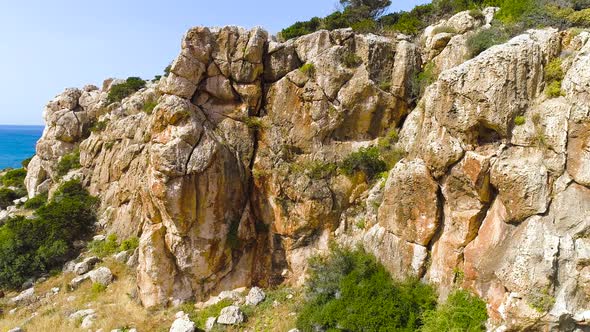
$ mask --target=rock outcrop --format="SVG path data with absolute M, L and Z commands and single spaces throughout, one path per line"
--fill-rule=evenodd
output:
M 191 299 L 202 301 L 214 293 L 243 286 L 302 282 L 309 256 L 327 249 L 330 241 L 352 246 L 360 243 L 377 257 L 395 277 L 417 276 L 438 286 L 442 298 L 457 285 L 474 290 L 489 303 L 490 327 L 531 329 L 552 328 L 571 330 L 586 324 L 590 292 L 590 220 L 590 157 L 586 150 L 590 120 L 590 42 L 588 33 L 582 33 L 566 46 L 556 29 L 530 30 L 465 62 L 467 38 L 481 29 L 487 29 L 496 9 L 489 8 L 477 19 L 464 12 L 426 30 L 418 42 L 402 35 L 387 37 L 356 33 L 350 29 L 322 31 L 278 44 L 262 29 L 192 27 L 183 38 L 180 53 L 173 63 L 169 75 L 117 103 L 107 104 L 109 89 L 116 82 L 106 81 L 102 88 L 67 89 L 47 105 L 44 115 L 47 125 L 28 170 L 26 182 L 30 197 L 49 191 L 61 180 L 56 170 L 59 159 L 78 148 L 82 167 L 77 176 L 101 201 L 100 226 L 122 238 L 139 235 L 137 278 L 139 300 L 147 307 L 175 304 Z M 371 180 L 360 172 L 349 177 L 334 170 L 335 166 L 359 148 L 382 145 L 399 131 L 399 139 L 388 148 L 404 158 L 388 171 L 387 179 Z M 544 68 L 565 47 L 574 55 L 564 65 L 563 97 L 548 100 L 544 93 Z M 425 63 L 431 63 L 439 76 L 419 100 L 414 100 L 412 79 Z M 228 309 L 225 315 L 237 322 L 241 313 Z M 101 130 L 88 130 L 96 122 L 106 124 Z M 527 119 L 523 125 L 515 126 L 516 116 Z M 233 324 L 222 315 L 216 321 L 221 324 Z M 148 103 L 158 104 L 152 111 L 143 111 Z M 264 296 L 256 293 L 254 303 Z

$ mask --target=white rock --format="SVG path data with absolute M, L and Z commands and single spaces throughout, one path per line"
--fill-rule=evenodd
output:
M 110 269 L 106 267 L 100 267 L 96 269 L 87 273 L 92 282 L 99 283 L 103 285 L 108 285 L 112 282 L 113 278 L 113 277 L 112 273 Z
M 15 327 L 15 328 L 8 330 L 8 332 L 25 332 L 19 327 Z
M 130 251 L 121 251 L 121 252 L 114 254 L 113 257 L 116 260 L 123 263 L 127 262 L 131 254 Z
M 95 315 L 95 310 L 93 309 L 82 309 L 84 310 L 79 310 L 73 313 L 67 317 L 71 320 L 74 320 L 86 317 L 86 316 Z
M 217 323 L 225 325 L 232 325 L 239 324 L 244 322 L 244 316 L 242 312 L 238 306 L 232 305 L 222 309 L 218 318 Z
M 93 325 L 96 318 L 96 315 L 94 314 L 86 316 L 85 316 L 80 326 L 80 328 L 85 329 L 91 328 Z
M 205 326 L 205 331 L 208 332 L 212 330 L 217 321 L 217 317 L 211 317 L 207 318 Z
M 266 296 L 264 292 L 261 288 L 257 287 L 253 287 L 249 292 L 247 296 L 246 297 L 246 305 L 257 305 L 263 301 L 265 301 L 264 300 Z
M 188 316 L 188 315 L 181 311 L 176 314 L 176 319 L 173 323 L 170 329 L 170 332 L 194 332 L 196 328 L 195 323 L 190 320 Z
M 28 304 L 32 303 L 36 300 L 35 291 L 33 287 L 30 288 L 22 292 L 18 295 L 17 296 L 12 298 L 11 302 L 17 305 Z
M 50 290 L 54 293 L 58 293 L 60 290 L 60 288 L 58 287 L 54 287 Z
M 73 271 L 78 275 L 82 275 L 82 274 L 86 273 L 92 269 L 94 265 L 100 261 L 101 260 L 97 257 L 93 256 L 85 259 L 82 262 L 75 264 Z
M 100 235 L 95 235 L 93 238 L 94 241 L 104 241 L 106 239 L 106 235 L 102 234 L 98 234 Z

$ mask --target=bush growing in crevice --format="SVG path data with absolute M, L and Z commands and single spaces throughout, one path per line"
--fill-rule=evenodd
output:
M 335 173 L 337 169 L 337 165 L 334 163 L 330 163 L 317 160 L 312 161 L 296 163 L 290 164 L 290 171 L 296 173 L 300 173 L 304 174 L 308 176 L 312 179 L 318 180 L 327 178 L 331 176 Z
M 517 126 L 520 126 L 525 124 L 526 122 L 526 118 L 523 116 L 516 116 L 514 120 L 514 124 Z
M 362 148 L 357 151 L 350 154 L 340 163 L 339 168 L 346 176 L 351 176 L 358 172 L 363 172 L 369 180 L 373 180 L 378 174 L 387 170 L 387 165 L 380 155 L 379 147 L 368 147 L 366 148 Z
M 468 38 L 466 46 L 467 46 L 469 53 L 469 58 L 475 57 L 492 46 L 506 42 L 510 36 L 506 30 L 502 25 L 495 24 L 490 28 L 481 30 Z
M 565 94 L 561 87 L 562 81 L 564 77 L 564 72 L 562 68 L 562 62 L 560 58 L 555 58 L 549 62 L 545 68 L 544 75 L 546 84 L 545 92 L 548 98 L 553 98 L 565 95 Z
M 80 159 L 80 153 L 79 149 L 75 149 L 74 151 L 61 157 L 59 161 L 57 166 L 57 170 L 58 176 L 62 177 L 67 174 L 71 170 L 77 169 L 81 168 Z
M 315 74 L 315 66 L 311 63 L 307 63 L 303 65 L 298 69 L 301 71 L 301 72 L 309 77 L 313 77 Z
M 103 120 L 105 121 L 100 121 L 94 122 L 90 128 L 90 131 L 93 132 L 101 132 L 105 130 L 109 122 L 109 120 Z
M 346 52 L 343 57 L 342 60 L 344 65 L 349 68 L 354 68 L 359 66 L 362 64 L 362 60 L 359 56 L 352 52 Z
M 410 85 L 412 94 L 415 99 L 420 99 L 424 93 L 427 87 L 432 84 L 437 80 L 438 76 L 436 73 L 436 67 L 433 62 L 429 62 L 423 67 L 422 71 L 418 73 L 413 77 Z
M 106 239 L 101 241 L 97 240 L 91 241 L 88 245 L 88 249 L 95 255 L 102 258 L 103 257 L 109 256 L 122 251 L 135 250 L 139 245 L 139 239 L 134 236 L 124 240 L 119 244 L 116 234 L 109 234 Z
M 158 104 L 158 102 L 154 100 L 147 100 L 149 101 L 145 101 L 142 107 L 142 111 L 149 115 L 150 115 L 154 112 L 153 111 Z

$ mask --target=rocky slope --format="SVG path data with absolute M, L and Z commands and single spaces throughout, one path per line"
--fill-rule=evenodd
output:
M 108 91 L 119 81 L 107 80 L 101 88 L 68 89 L 46 105 L 44 116 L 47 126 L 28 171 L 26 182 L 30 197 L 53 189 L 58 181 L 57 163 L 65 155 L 79 148 L 82 168 L 66 176 L 78 176 L 101 201 L 100 226 L 121 236 L 139 235 L 138 295 L 145 307 L 175 304 L 191 298 L 206 299 L 210 294 L 241 286 L 303 282 L 308 256 L 327 249 L 330 240 L 346 245 L 363 244 L 397 277 L 414 275 L 437 285 L 443 298 L 457 284 L 473 290 L 489 303 L 490 329 L 545 329 L 571 330 L 589 328 L 590 320 L 590 159 L 586 146 L 590 140 L 590 33 L 576 35 L 551 29 L 529 31 L 466 62 L 466 40 L 478 30 L 488 28 L 495 10 L 489 7 L 482 18 L 462 12 L 437 26 L 453 28 L 453 32 L 429 26 L 417 40 L 403 35 L 388 37 L 354 33 L 351 29 L 321 31 L 279 44 L 261 29 L 193 27 L 186 33 L 170 74 L 118 103 L 107 104 Z M 392 149 L 404 156 L 384 179 L 371 181 L 361 174 L 350 176 L 325 170 L 360 148 L 379 144 L 396 129 L 400 136 Z M 545 67 L 556 57 L 563 57 L 564 96 L 550 99 L 545 95 Z M 419 100 L 412 99 L 412 78 L 429 62 L 440 75 Z M 102 130 L 88 131 L 98 120 L 107 126 Z M 143 111 L 145 104 L 158 101 L 152 113 Z M 515 126 L 515 117 L 525 117 L 525 125 Z

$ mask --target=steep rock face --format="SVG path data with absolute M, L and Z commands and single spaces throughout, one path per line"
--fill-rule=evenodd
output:
M 308 256 L 327 250 L 331 240 L 347 246 L 362 244 L 396 277 L 417 276 L 438 286 L 443 299 L 453 287 L 461 286 L 475 291 L 489 303 L 490 328 L 511 329 L 557 328 L 570 331 L 585 324 L 590 282 L 587 216 L 590 178 L 586 151 L 588 122 L 588 33 L 579 34 L 568 46 L 573 58 L 564 62 L 564 97 L 547 99 L 544 94 L 544 67 L 561 52 L 561 34 L 554 29 L 532 30 L 464 62 L 466 38 L 479 29 L 487 29 L 496 9 L 485 9 L 485 20 L 461 13 L 438 25 L 455 29 L 452 33 L 426 29 L 421 45 L 404 36 L 385 37 L 355 33 L 350 29 L 318 32 L 283 43 L 273 42 L 262 29 L 192 27 L 183 38 L 180 53 L 171 66 L 171 74 L 117 103 L 106 105 L 108 90 L 117 81 L 107 80 L 102 88 L 69 89 L 46 106 L 47 127 L 27 174 L 27 187 L 31 196 L 49 189 L 60 180 L 55 171 L 59 158 L 79 147 L 83 182 L 101 199 L 100 226 L 123 237 L 139 235 L 138 296 L 145 306 L 167 305 L 205 297 L 216 291 L 253 284 L 300 283 L 304 280 Z M 335 170 L 345 157 L 363 147 L 378 146 L 396 130 L 400 133 L 394 150 L 404 157 L 381 179 L 368 179 L 361 171 L 349 177 Z M 412 100 L 412 77 L 430 60 L 440 75 L 419 100 Z M 103 130 L 87 131 L 97 120 L 107 124 Z M 523 125 L 515 126 L 516 115 L 527 119 Z M 146 105 L 157 104 L 151 113 Z

